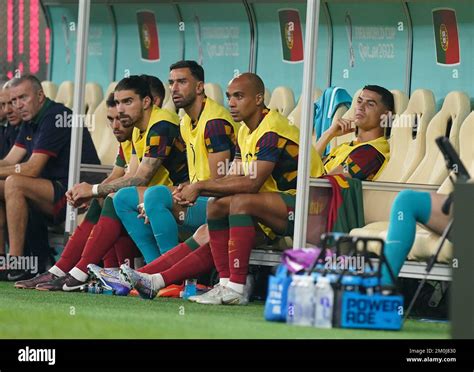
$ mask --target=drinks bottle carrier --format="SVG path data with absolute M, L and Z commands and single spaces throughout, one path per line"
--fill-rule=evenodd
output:
M 334 233 L 328 233 L 321 236 L 321 247 L 319 253 L 311 266 L 302 273 L 313 276 L 315 282 L 320 275 L 328 277 L 334 290 L 333 327 L 392 330 L 400 330 L 402 326 L 403 312 L 403 297 L 393 290 L 389 293 L 383 292 L 380 285 L 382 266 L 385 263 L 394 284 L 395 278 L 390 267 L 386 262 L 384 251 L 384 241 L 378 238 L 354 237 L 346 234 Z M 268 290 L 264 313 L 265 319 L 271 321 L 285 321 L 287 317 L 287 303 L 288 289 L 292 281 L 291 277 L 286 265 L 280 264 L 275 275 L 269 277 Z M 377 268 L 369 258 L 368 247 L 369 243 L 376 243 L 380 245 L 379 263 Z
M 381 238 L 358 237 L 337 233 L 322 234 L 321 244 L 323 249 L 308 273 L 316 277 L 319 275 L 328 276 L 335 294 L 333 312 L 333 327 L 390 330 L 400 330 L 402 326 L 403 314 L 403 296 L 397 293 L 395 287 L 387 292 L 382 290 L 381 283 L 382 266 L 385 264 L 394 284 L 396 282 L 393 272 L 387 262 L 384 252 L 384 242 Z M 377 268 L 369 257 L 368 244 L 380 244 L 379 262 Z M 327 249 L 334 251 L 330 262 L 322 256 Z

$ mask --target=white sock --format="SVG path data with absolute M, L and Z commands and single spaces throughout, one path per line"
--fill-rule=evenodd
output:
M 88 278 L 88 274 L 86 273 L 85 273 L 76 267 L 74 267 L 74 268 L 70 270 L 69 274 L 73 276 L 76 280 L 83 282 L 86 282 Z
M 231 289 L 242 295 L 244 292 L 244 285 L 242 284 L 240 284 L 229 281 L 227 285 L 226 286 Z
M 220 278 L 219 281 L 219 285 L 222 286 L 226 286 L 229 282 L 229 278 Z
M 60 269 L 60 268 L 55 265 L 48 270 L 49 272 L 50 273 L 59 277 L 62 277 L 66 275 L 67 274 Z
M 165 283 L 163 278 L 161 274 L 157 273 L 159 274 L 155 274 L 151 275 L 152 284 L 153 284 L 155 290 L 157 290 L 161 289 L 165 287 Z

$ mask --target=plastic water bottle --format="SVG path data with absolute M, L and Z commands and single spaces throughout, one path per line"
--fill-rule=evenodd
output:
M 79 289 L 83 292 L 85 292 L 89 294 L 97 294 L 114 295 L 115 291 L 112 289 L 108 289 L 101 286 L 95 283 L 91 283 L 89 284 L 84 285 Z
M 188 299 L 189 297 L 194 296 L 197 294 L 197 279 L 189 279 L 185 281 L 184 291 L 183 292 L 183 296 L 181 296 L 185 299 Z
M 298 308 L 299 308 L 301 312 L 301 317 L 298 319 L 297 317 L 295 324 L 305 326 L 312 326 L 314 317 L 314 294 L 315 288 L 313 278 L 310 276 L 303 276 L 303 278 L 300 282 L 299 289 L 298 293 L 300 294 L 299 299 L 297 299 Z
M 364 275 L 362 279 L 362 286 L 363 292 L 367 295 L 373 295 L 378 287 L 379 281 L 379 279 L 376 272 L 371 272 L 364 274 Z
M 298 276 L 293 276 L 292 281 L 288 289 L 287 298 L 287 312 L 286 321 L 289 325 L 294 323 L 294 308 L 296 297 L 296 289 L 297 283 L 300 277 Z
M 329 278 L 325 277 L 319 277 L 315 287 L 315 294 L 314 301 L 315 299 L 314 320 L 314 326 L 318 328 L 332 328 L 333 309 L 334 301 L 334 292 L 331 286 Z
M 343 287 L 343 290 L 349 292 L 358 292 L 362 283 L 362 278 L 361 276 L 351 272 L 347 272 L 342 278 L 341 283 Z
M 288 307 L 288 319 L 290 324 L 302 326 L 311 326 L 313 322 L 314 306 L 313 299 L 314 289 L 313 278 L 310 276 L 295 276 L 290 287 L 291 295 L 289 292 Z

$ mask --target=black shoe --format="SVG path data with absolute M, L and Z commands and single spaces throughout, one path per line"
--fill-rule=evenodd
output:
M 30 289 L 35 289 L 35 287 L 39 284 L 49 282 L 53 280 L 58 278 L 59 277 L 49 272 L 45 272 L 31 279 L 19 281 L 14 284 L 15 288 Z
M 82 286 L 84 286 L 86 283 L 78 280 L 68 273 L 66 276 L 60 277 L 48 282 L 44 282 L 34 287 L 38 290 L 49 291 L 64 291 L 69 292 L 76 291 L 80 291 Z
M 14 282 L 22 280 L 26 280 L 34 277 L 36 275 L 31 273 L 31 271 L 27 270 L 10 269 L 6 269 L 4 270 L 0 270 L 0 281 L 5 281 Z

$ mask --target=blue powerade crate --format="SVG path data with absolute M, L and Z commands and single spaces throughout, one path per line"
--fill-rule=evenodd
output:
M 332 233 L 322 235 L 322 242 L 325 249 L 334 246 L 337 258 L 344 256 L 346 260 L 361 263 L 362 267 L 349 269 L 346 267 L 324 272 L 324 275 L 332 276 L 336 275 L 338 280 L 331 280 L 335 294 L 333 323 L 333 327 L 367 329 L 392 330 L 400 330 L 403 324 L 404 306 L 404 298 L 396 292 L 396 288 L 389 294 L 382 294 L 380 283 L 382 265 L 386 263 L 394 284 L 396 282 L 393 272 L 387 263 L 384 253 L 384 240 L 377 238 L 357 237 L 344 234 Z M 377 242 L 381 247 L 379 263 L 377 268 L 373 267 L 367 248 L 369 243 Z
M 378 329 L 389 330 L 400 330 L 402 326 L 403 310 L 403 297 L 399 295 L 387 295 L 377 294 L 367 295 L 355 292 L 345 292 L 342 294 L 341 313 L 341 328 L 348 328 Z

